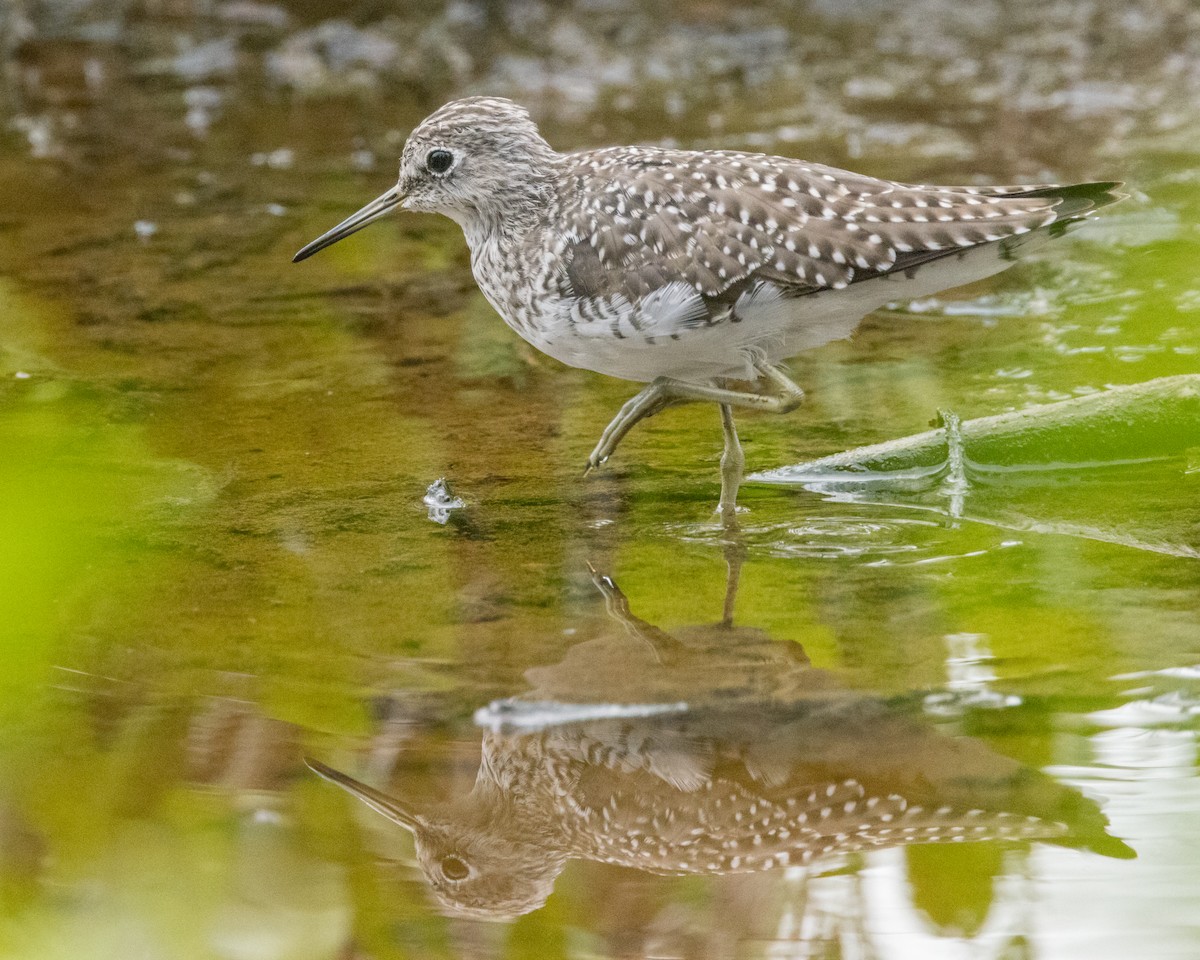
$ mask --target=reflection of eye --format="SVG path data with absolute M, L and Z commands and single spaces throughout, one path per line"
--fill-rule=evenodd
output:
M 470 871 L 468 865 L 461 859 L 455 856 L 446 856 L 440 862 L 440 866 L 442 871 L 446 878 L 452 881 L 459 881 L 464 879 L 468 876 Z
M 430 151 L 426 159 L 427 168 L 434 173 L 444 173 L 449 169 L 453 162 L 453 156 L 451 152 L 443 149 L 437 149 Z

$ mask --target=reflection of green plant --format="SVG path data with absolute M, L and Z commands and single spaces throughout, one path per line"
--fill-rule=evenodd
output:
M 530 354 L 525 345 L 502 324 L 495 312 L 479 294 L 474 294 L 463 314 L 462 331 L 455 357 L 458 376 L 464 380 L 489 380 L 506 381 L 518 388 L 525 386 L 530 372 Z
M 104 418 L 104 405 L 87 389 L 34 379 L 11 391 L 0 411 L 0 448 L 11 453 L 0 459 L 0 555 L 0 618 L 4 631 L 4 665 L 0 682 L 11 688 L 5 707 L 20 707 L 11 687 L 47 682 L 46 670 L 61 642 L 83 628 L 91 619 L 139 602 L 146 584 L 124 579 L 124 572 L 141 550 L 153 516 L 177 516 L 212 496 L 212 485 L 202 471 L 180 462 L 153 458 L 145 449 L 143 427 Z
M 0 939 L 7 956 L 44 960 L 84 956 L 105 960 L 147 953 L 183 960 L 242 955 L 266 942 L 275 944 L 276 956 L 297 958 L 333 956 L 350 938 L 352 914 L 343 866 L 316 858 L 297 844 L 296 830 L 277 815 L 233 814 L 227 808 L 198 796 L 174 795 L 171 802 L 154 811 L 154 820 L 109 819 L 103 809 L 96 811 L 105 827 L 104 840 L 85 861 L 74 857 L 49 869 L 44 881 L 53 886 L 104 891 L 101 897 L 46 898 L 5 922 Z

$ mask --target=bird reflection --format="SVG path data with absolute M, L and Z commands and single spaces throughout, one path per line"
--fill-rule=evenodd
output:
M 476 720 L 485 727 L 479 771 L 470 792 L 438 806 L 421 807 L 311 759 L 313 770 L 413 833 L 421 869 L 442 903 L 458 915 L 504 919 L 535 910 L 544 903 L 569 859 L 598 861 L 661 875 L 726 875 L 822 863 L 836 855 L 902 845 L 1044 840 L 1126 858 L 1134 852 L 1106 833 L 1107 822 L 1096 805 L 1081 794 L 970 739 L 948 737 L 883 700 L 839 690 L 830 675 L 811 666 L 798 645 L 773 641 L 760 631 L 731 625 L 732 595 L 719 625 L 667 633 L 635 616 L 621 591 L 609 577 L 593 574 L 609 612 L 625 630 L 577 645 L 559 665 L 529 671 L 532 691 L 481 710 Z

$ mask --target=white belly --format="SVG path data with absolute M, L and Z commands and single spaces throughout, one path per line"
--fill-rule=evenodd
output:
M 536 348 L 566 364 L 633 381 L 647 382 L 661 376 L 697 383 L 719 377 L 754 380 L 752 357 L 760 354 L 773 363 L 851 334 L 864 315 L 857 311 L 834 311 L 818 308 L 816 303 L 793 301 L 786 310 L 747 311 L 740 322 L 727 321 L 680 332 L 676 337 L 627 334 L 622 337 L 581 334 L 577 329 L 562 327 L 527 337 Z
M 685 284 L 671 284 L 633 304 L 623 299 L 587 302 L 531 297 L 529 302 L 538 306 L 519 317 L 504 316 L 509 325 L 539 350 L 568 365 L 632 381 L 647 382 L 661 376 L 695 382 L 717 378 L 756 379 L 751 362 L 756 355 L 775 363 L 836 340 L 848 338 L 864 316 L 890 301 L 922 297 L 997 273 L 1012 265 L 996 244 L 988 244 L 897 274 L 887 274 L 840 289 L 788 297 L 771 283 L 760 283 L 739 297 L 732 314 L 740 319 L 708 323 L 708 308 L 694 290 Z

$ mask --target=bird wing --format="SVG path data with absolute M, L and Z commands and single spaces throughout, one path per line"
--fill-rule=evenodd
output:
M 569 232 L 562 262 L 562 293 L 583 303 L 632 306 L 667 291 L 676 327 L 701 326 L 728 318 L 739 297 L 764 280 L 792 297 L 835 288 L 912 267 L 972 246 L 1000 241 L 1081 214 L 1121 198 L 1111 183 L 1054 186 L 954 187 L 911 185 L 869 177 L 818 164 L 769 156 L 722 151 L 696 152 L 643 148 L 615 148 L 574 155 L 573 188 L 563 206 Z

